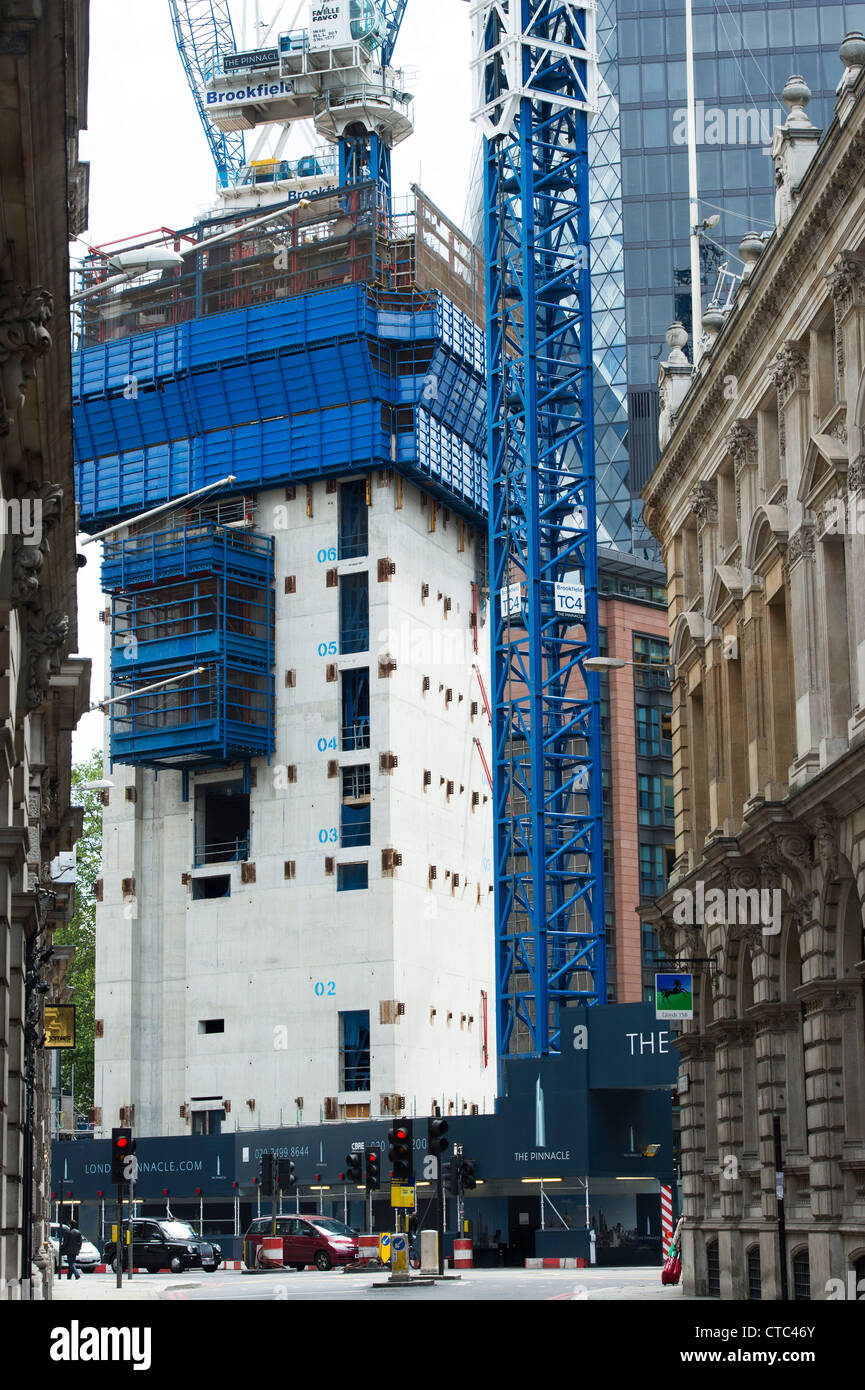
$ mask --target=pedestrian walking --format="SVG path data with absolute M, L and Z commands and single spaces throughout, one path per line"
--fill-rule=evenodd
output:
M 83 1237 L 73 1218 L 68 1226 L 64 1226 L 61 1233 L 60 1253 L 61 1259 L 61 1279 L 62 1277 L 62 1258 L 66 1256 L 69 1280 L 80 1278 L 80 1272 L 75 1264 L 83 1242 Z
M 671 1243 L 665 1259 L 662 1271 L 662 1285 L 678 1285 L 681 1278 L 682 1269 L 681 1258 L 681 1234 L 684 1223 L 684 1217 L 680 1217 L 675 1229 Z

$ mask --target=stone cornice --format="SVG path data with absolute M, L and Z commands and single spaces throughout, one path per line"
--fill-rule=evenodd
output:
M 745 1017 L 755 1025 L 755 1029 L 760 1032 L 773 1031 L 786 1031 L 801 1028 L 802 1018 L 801 1008 L 798 1004 L 787 1001 L 757 1003 L 747 1009 Z
M 801 200 L 783 236 L 773 235 L 750 278 L 748 297 L 729 318 L 701 372 L 700 379 L 693 384 L 678 414 L 675 430 L 655 472 L 643 491 L 647 524 L 658 539 L 663 540 L 663 515 L 680 488 L 694 485 L 693 460 L 718 433 L 719 422 L 729 409 L 728 378 L 741 378 L 764 343 L 776 342 L 780 319 L 801 290 L 801 265 L 813 258 L 814 250 L 837 223 L 837 212 L 851 202 L 851 191 L 861 188 L 865 174 L 865 101 L 860 77 L 859 98 L 853 114 L 843 126 L 834 120 L 802 184 Z M 839 245 L 832 259 L 845 249 Z

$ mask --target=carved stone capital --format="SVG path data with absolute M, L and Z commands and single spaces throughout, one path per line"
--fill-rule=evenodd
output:
M 17 412 L 24 404 L 29 383 L 35 374 L 36 361 L 50 351 L 52 340 L 46 326 L 53 314 L 53 297 L 40 287 L 23 288 L 7 282 L 0 287 L 0 437 L 9 434 Z
M 823 805 L 813 818 L 812 825 L 816 841 L 816 854 L 823 871 L 824 879 L 827 883 L 836 883 L 840 875 L 840 853 L 838 837 L 838 824 L 837 817 L 829 805 Z
M 743 469 L 750 467 L 756 467 L 758 459 L 756 428 L 750 420 L 740 419 L 735 421 L 725 441 L 728 450 L 732 458 L 737 480 Z
M 701 481 L 695 487 L 689 496 L 690 510 L 696 516 L 700 529 L 709 524 L 715 524 L 718 520 L 718 510 L 717 493 L 715 485 L 709 482 Z
M 858 493 L 865 485 L 865 453 L 860 453 L 854 461 L 848 466 L 847 479 L 848 490 L 850 494 Z
M 865 256 L 845 249 L 837 256 L 831 270 L 826 276 L 835 305 L 836 321 L 840 323 L 854 306 L 865 307 Z
M 815 555 L 815 540 L 816 532 L 813 524 L 805 523 L 790 537 L 788 552 L 788 562 L 791 568 L 804 558 L 813 560 Z
M 70 622 L 68 615 L 55 609 L 47 614 L 38 628 L 33 623 L 29 626 L 27 636 L 27 674 L 25 702 L 29 709 L 37 709 L 46 696 L 52 671 L 58 670 L 60 665 L 60 653 L 68 637 Z
M 58 484 L 27 482 L 16 489 L 16 495 L 7 504 L 7 510 L 14 508 L 15 533 L 12 554 L 11 598 L 13 607 L 33 606 L 38 598 L 41 573 L 45 558 L 49 550 L 47 535 L 62 519 L 64 491 Z
M 778 354 L 770 370 L 770 374 L 778 394 L 778 405 L 782 408 L 796 391 L 808 390 L 810 378 L 808 358 L 796 341 L 788 341 Z

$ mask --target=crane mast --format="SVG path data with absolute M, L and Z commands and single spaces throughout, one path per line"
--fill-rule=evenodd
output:
M 484 135 L 484 172 L 490 509 L 491 603 L 493 614 L 495 887 L 499 1057 L 541 1056 L 562 1050 L 560 1012 L 567 1003 L 606 1003 L 602 780 L 599 677 L 583 666 L 599 650 L 587 131 L 597 97 L 594 0 L 477 0 L 472 9 L 476 116 Z
M 245 163 L 245 139 L 242 131 L 219 131 L 208 117 L 205 90 L 211 64 L 216 53 L 234 51 L 236 42 L 228 0 L 168 0 L 176 43 L 215 165 L 220 186 L 224 188 L 237 179 Z

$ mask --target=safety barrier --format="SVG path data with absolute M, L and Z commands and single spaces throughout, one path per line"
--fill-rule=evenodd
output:
M 454 1250 L 453 1267 L 458 1270 L 465 1269 L 469 1269 L 473 1267 L 472 1243 L 470 1240 L 454 1240 Z

